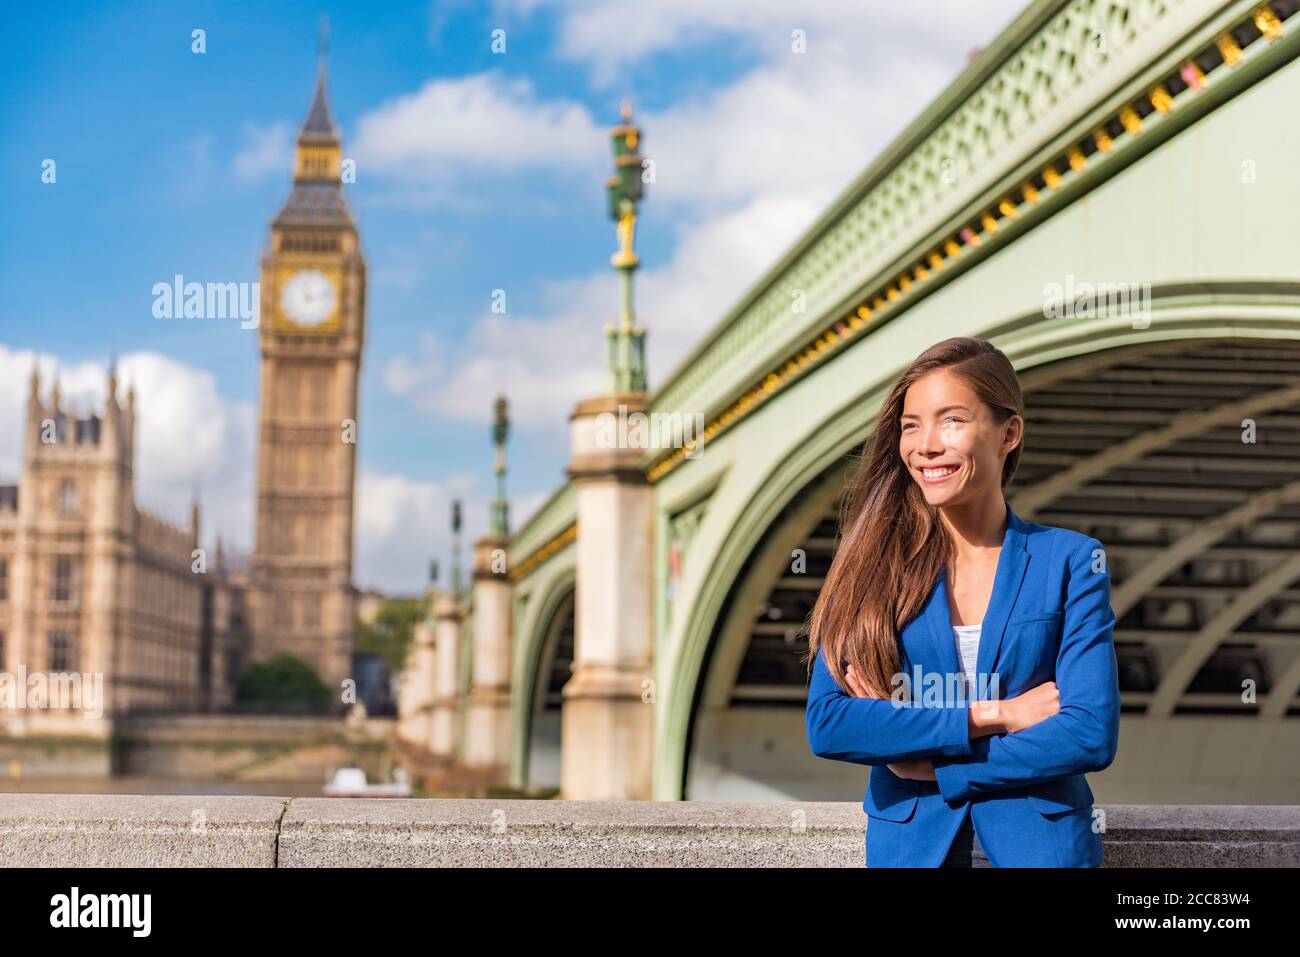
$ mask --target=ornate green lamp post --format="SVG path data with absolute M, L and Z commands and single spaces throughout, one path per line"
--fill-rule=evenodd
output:
M 607 182 L 609 213 L 616 223 L 619 248 L 611 258 L 612 265 L 620 271 L 622 307 L 618 324 L 606 324 L 605 331 L 607 339 L 609 384 L 611 392 L 645 391 L 646 387 L 644 351 L 644 328 L 636 325 L 633 307 L 633 275 L 639 261 L 634 250 L 634 236 L 638 202 L 643 198 L 642 158 L 638 152 L 642 131 L 632 123 L 631 104 L 625 101 L 622 105 L 623 122 L 611 130 L 614 151 L 615 173 Z
M 451 590 L 458 598 L 461 592 L 460 545 L 460 535 L 462 520 L 461 502 L 455 499 L 452 504 L 451 520 L 452 538 Z
M 491 505 L 491 534 L 497 537 L 505 537 L 509 535 L 508 505 L 505 492 L 505 444 L 509 429 L 508 412 L 508 404 L 504 395 L 499 395 L 494 404 L 494 419 L 492 432 L 496 453 L 496 458 L 494 470 L 496 475 L 496 496 Z

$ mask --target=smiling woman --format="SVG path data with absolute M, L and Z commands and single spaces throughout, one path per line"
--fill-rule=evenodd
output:
M 866 455 L 844 498 L 840 546 L 810 616 L 810 682 L 806 718 L 810 746 L 818 756 L 873 766 L 863 806 L 868 815 L 868 866 L 1056 866 L 1097 866 L 1103 857 L 1100 837 L 1092 825 L 1092 795 L 1083 773 L 1110 765 L 1118 738 L 1119 694 L 1108 576 L 1098 540 L 1072 531 L 1025 522 L 1011 510 L 1002 492 L 1016 471 L 1024 438 L 1023 398 L 1009 359 L 985 340 L 959 337 L 939 343 L 920 355 L 894 385 L 880 412 Z M 912 673 L 927 692 L 913 700 Z

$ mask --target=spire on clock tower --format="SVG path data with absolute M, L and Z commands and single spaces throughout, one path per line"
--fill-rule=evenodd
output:
M 273 226 L 330 226 L 351 227 L 353 222 L 342 195 L 342 166 L 340 130 L 333 117 L 328 98 L 326 61 L 328 25 L 323 19 L 318 47 L 318 65 L 316 86 L 307 114 L 297 139 L 292 193 L 274 222 Z
M 308 136 L 332 139 L 337 142 L 338 132 L 333 120 L 326 93 L 326 58 L 328 50 L 328 20 L 322 17 L 320 37 L 318 44 L 318 67 L 316 88 L 307 118 L 302 129 L 300 137 Z

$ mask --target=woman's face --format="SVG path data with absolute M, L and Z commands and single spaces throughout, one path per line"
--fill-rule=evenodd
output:
M 907 389 L 900 418 L 900 455 L 910 474 L 922 489 L 928 504 L 935 507 L 950 506 L 977 499 L 1001 487 L 1002 465 L 1006 455 L 1018 444 L 1023 423 L 1019 416 L 1013 416 L 999 426 L 989 410 L 965 381 L 941 368 L 923 376 Z

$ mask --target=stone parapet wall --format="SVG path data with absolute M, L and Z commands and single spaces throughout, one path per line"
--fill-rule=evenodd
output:
M 0 837 L 7 866 L 252 866 L 261 867 L 390 866 L 839 867 L 863 867 L 867 820 L 857 802 L 621 802 L 419 799 L 404 800 L 201 796 L 45 795 L 0 795 Z M 1099 805 L 1106 813 L 1105 867 L 1300 867 L 1300 806 L 1199 806 Z

